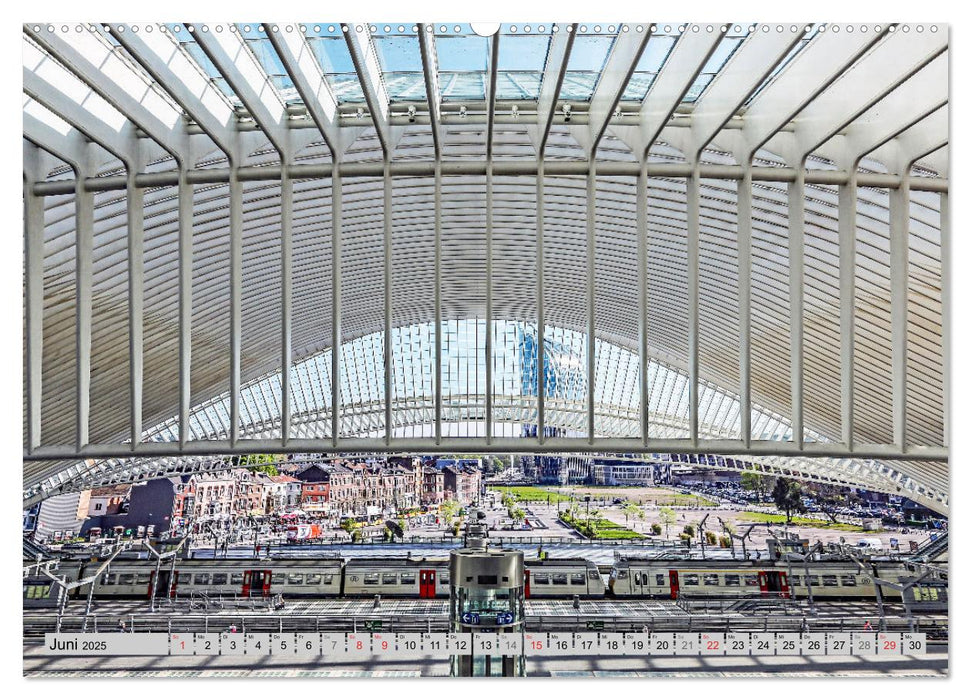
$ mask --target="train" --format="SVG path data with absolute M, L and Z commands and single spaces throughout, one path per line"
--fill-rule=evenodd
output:
M 89 583 L 71 588 L 70 597 L 151 599 L 196 594 L 216 596 L 315 598 L 380 596 L 431 599 L 448 597 L 450 590 L 448 557 L 343 557 L 335 554 L 306 558 L 281 557 L 165 560 L 159 567 L 154 560 L 120 555 L 94 580 L 94 592 Z M 644 598 L 667 599 L 715 597 L 805 597 L 811 588 L 815 598 L 876 598 L 874 579 L 901 583 L 916 577 L 904 561 L 872 560 L 863 571 L 850 559 L 828 559 L 791 563 L 775 560 L 710 560 L 637 557 L 616 553 L 606 584 L 596 563 L 580 558 L 526 559 L 523 585 L 525 598 Z M 34 574 L 24 579 L 24 607 L 42 607 L 60 600 L 61 590 L 49 577 Z M 75 582 L 91 578 L 104 562 L 66 559 L 61 561 L 55 575 Z M 901 599 L 901 591 L 889 586 L 881 586 L 881 596 L 889 601 Z

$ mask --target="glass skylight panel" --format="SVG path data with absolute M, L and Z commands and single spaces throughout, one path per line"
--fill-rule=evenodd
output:
M 258 30 L 259 25 L 236 24 L 240 34 L 252 52 L 278 94 L 285 103 L 289 104 L 300 103 L 302 99 L 296 89 L 288 73 L 285 69 L 276 51 L 263 31 Z
M 361 103 L 365 101 L 364 94 L 340 26 L 331 25 L 325 26 L 315 25 L 307 28 L 307 37 L 308 43 L 316 58 L 326 81 L 339 104 L 350 103 Z
M 559 97 L 564 100 L 589 101 L 593 95 L 617 36 L 589 35 L 578 35 L 574 40 Z
M 714 78 L 725 66 L 748 34 L 748 28 L 741 28 L 736 27 L 725 35 L 719 43 L 683 99 L 683 102 L 690 103 L 697 101 Z
M 438 62 L 440 87 L 443 101 L 472 100 L 485 100 L 490 47 L 489 38 L 477 36 L 469 30 L 469 33 L 442 33 L 434 38 Z
M 188 31 L 187 27 L 181 24 L 164 24 L 165 28 L 170 36 L 200 69 L 205 76 L 210 80 L 228 100 L 230 104 L 236 107 L 242 106 L 241 100 L 236 96 L 235 92 L 195 40 L 192 32 Z
M 810 32 L 805 33 L 799 43 L 794 46 L 780 63 L 775 67 L 771 73 L 758 87 L 748 99 L 745 104 L 747 105 L 753 101 L 766 87 L 774 81 L 776 77 L 818 34 L 822 24 L 815 24 Z
M 498 56 L 496 96 L 498 100 L 537 100 L 540 92 L 543 76 L 546 66 L 552 36 L 551 31 L 544 34 L 501 34 Z
M 621 99 L 625 101 L 642 101 L 669 57 L 677 41 L 676 36 L 655 34 L 651 36 Z
M 391 102 L 412 101 L 422 101 L 427 100 L 419 41 L 414 33 L 398 33 L 392 27 L 392 33 L 374 34 L 372 39 L 382 71 L 382 79 Z

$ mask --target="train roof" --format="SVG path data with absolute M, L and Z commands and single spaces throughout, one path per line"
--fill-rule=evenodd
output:
M 447 565 L 449 562 L 449 558 L 440 556 L 432 557 L 353 557 L 346 560 L 348 566 L 369 566 L 392 567 L 407 567 L 422 564 Z
M 595 563 L 586 559 L 573 557 L 575 558 L 559 558 L 537 559 L 526 559 L 525 563 L 529 568 L 544 567 L 554 567 L 567 565 L 572 566 L 581 566 L 587 568 L 598 568 Z

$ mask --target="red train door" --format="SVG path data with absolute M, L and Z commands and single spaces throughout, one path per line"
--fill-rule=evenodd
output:
M 758 580 L 760 591 L 763 595 L 767 593 L 769 589 L 768 584 L 768 577 L 767 572 L 761 570 L 758 574 Z
M 524 573 L 524 594 L 525 598 L 530 598 L 530 573 L 528 569 Z
M 243 597 L 266 597 L 270 595 L 271 575 L 271 570 L 248 570 L 244 572 L 242 594 Z
M 419 592 L 420 598 L 434 598 L 436 595 L 436 572 L 433 568 L 419 571 Z
M 241 594 L 244 597 L 250 597 L 252 577 L 254 572 L 250 570 L 245 570 L 243 576 L 243 582 Z
M 679 594 L 679 580 L 678 571 L 674 570 L 669 570 L 669 579 L 670 583 L 671 599 L 677 599 Z
M 780 586 L 780 590 L 783 598 L 787 598 L 791 597 L 789 584 L 787 574 L 783 572 L 779 573 Z
M 262 595 L 267 598 L 270 594 L 272 574 L 271 570 L 262 570 Z

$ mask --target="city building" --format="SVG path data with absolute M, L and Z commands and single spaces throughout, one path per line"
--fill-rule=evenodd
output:
M 95 488 L 91 490 L 88 512 L 88 516 L 114 515 L 120 513 L 127 500 L 132 487 L 127 484 Z

